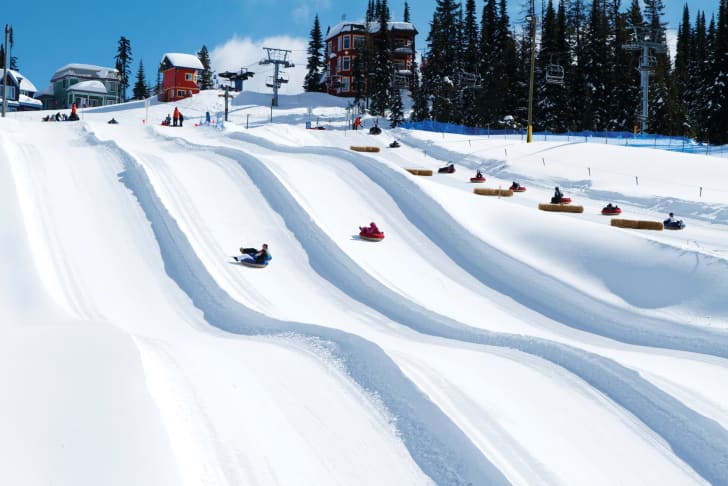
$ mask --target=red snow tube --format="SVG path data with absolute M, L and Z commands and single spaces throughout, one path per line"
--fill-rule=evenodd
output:
M 622 211 L 621 208 L 616 207 L 612 208 L 608 208 L 606 207 L 602 209 L 601 213 L 604 215 L 616 215 L 621 214 Z
M 512 185 L 509 189 L 514 192 L 524 192 L 526 191 L 526 187 L 521 185 L 517 188 L 516 188 L 513 186 Z
M 475 182 L 473 183 L 481 182 L 485 182 L 486 178 L 484 177 L 471 177 L 470 180 L 470 182 Z
M 382 241 L 384 238 L 384 233 L 382 232 L 377 233 L 367 232 L 360 232 L 359 234 L 360 238 L 369 241 Z
M 558 201 L 557 201 L 553 198 L 551 199 L 551 203 L 554 204 L 567 204 L 571 203 L 571 198 L 567 197 L 563 197 Z

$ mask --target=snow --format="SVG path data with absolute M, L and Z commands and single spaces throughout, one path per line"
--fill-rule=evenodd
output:
M 192 68 L 200 70 L 203 70 L 204 68 L 201 62 L 198 57 L 192 54 L 178 53 L 166 53 L 163 57 L 161 62 L 163 63 L 165 59 L 169 60 L 172 66 L 176 67 L 187 68 Z
M 95 80 L 90 80 L 88 81 L 83 81 L 75 84 L 69 87 L 66 91 L 78 91 L 95 93 L 102 94 L 106 94 L 107 92 L 106 88 L 101 81 Z
M 0 248 L 7 257 L 0 279 L 0 431 L 0 483 L 18 485 L 133 484 L 137 485 L 340 484 L 728 484 L 728 281 L 728 193 L 719 184 L 728 176 L 725 158 L 562 139 L 528 144 L 514 136 L 466 136 L 385 128 L 379 137 L 348 129 L 347 100 L 320 94 L 282 95 L 271 117 L 270 94 L 244 92 L 234 99 L 223 131 L 201 125 L 205 112 L 221 112 L 224 101 L 215 90 L 175 103 L 185 115 L 185 127 L 160 127 L 171 105 L 152 102 L 147 122 L 143 101 L 80 111 L 81 122 L 41 123 L 44 113 L 14 112 L 0 123 Z M 661 221 L 669 210 L 688 222 L 685 231 L 641 231 L 612 227 L 599 210 L 609 201 L 623 208 L 622 218 Z M 232 262 L 239 247 L 269 243 L 273 259 L 267 269 L 250 269 Z M 476 196 L 469 178 L 480 167 L 487 179 L 481 187 L 506 187 L 518 179 L 528 190 L 507 198 Z M 585 209 L 583 214 L 538 211 L 557 185 Z M 375 221 L 387 237 L 377 244 L 359 240 L 357 227 Z M 453 161 L 457 172 L 416 178 L 405 168 L 437 169 Z M 352 152 L 352 144 L 381 147 L 378 153 Z M 307 120 L 327 130 L 305 130 Z

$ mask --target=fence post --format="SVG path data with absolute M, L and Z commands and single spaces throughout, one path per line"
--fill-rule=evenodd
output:
M 699 196 L 702 198 L 703 187 L 701 185 L 700 188 Z
M 591 170 L 589 166 L 588 168 L 588 174 L 590 178 L 591 176 Z
M 638 186 L 639 185 L 638 176 L 635 176 L 636 185 Z

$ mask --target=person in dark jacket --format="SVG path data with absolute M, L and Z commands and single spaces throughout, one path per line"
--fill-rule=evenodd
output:
M 264 243 L 260 250 L 253 248 L 240 248 L 241 253 L 253 256 L 256 263 L 265 263 L 268 259 L 269 253 L 268 248 L 268 244 Z M 235 260 L 238 260 L 238 257 L 235 257 Z

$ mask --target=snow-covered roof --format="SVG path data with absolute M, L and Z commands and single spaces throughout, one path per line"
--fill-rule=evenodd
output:
M 44 89 L 40 91 L 35 93 L 34 98 L 38 98 L 42 96 L 54 96 L 55 94 L 53 84 L 48 84 Z
M 103 83 L 97 80 L 91 80 L 87 81 L 80 82 L 69 87 L 67 91 L 80 91 L 101 94 L 107 94 L 107 90 Z
M 179 53 L 165 53 L 162 59 L 162 64 L 166 58 L 173 67 L 189 68 L 203 70 L 204 68 L 201 62 L 197 56 L 191 54 Z
M 42 102 L 33 98 L 21 94 L 19 97 L 19 103 L 22 105 L 27 105 L 31 106 L 42 107 Z
M 332 27 L 327 35 L 326 41 L 343 32 L 359 32 L 368 31 L 370 33 L 375 33 L 379 31 L 379 22 L 370 22 L 368 26 L 363 20 L 357 21 L 344 21 Z M 407 22 L 388 22 L 388 28 L 391 32 L 395 30 L 402 31 L 412 31 L 416 34 L 418 33 L 413 23 Z
M 103 79 L 118 79 L 118 71 L 114 68 L 98 66 L 94 65 L 73 63 L 63 66 L 55 72 L 51 79 L 52 82 L 62 77 L 68 76 L 87 77 L 91 77 Z

